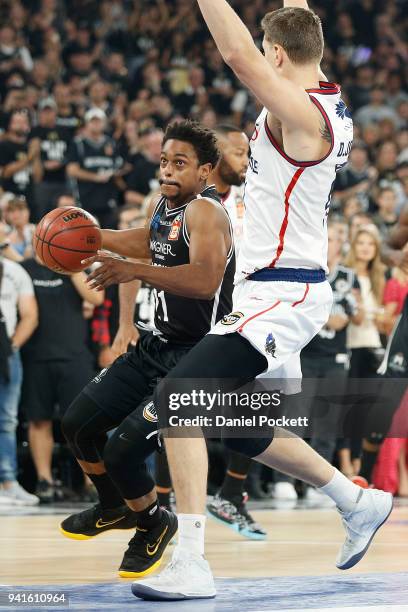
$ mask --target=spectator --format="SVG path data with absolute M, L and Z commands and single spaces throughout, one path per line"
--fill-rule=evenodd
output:
M 74 198 L 72 194 L 68 193 L 63 193 L 56 199 L 55 203 L 55 207 L 76 206 L 75 198 Z
M 68 145 L 71 139 L 69 129 L 57 125 L 57 106 L 55 100 L 49 97 L 40 101 L 39 106 L 39 124 L 31 131 L 31 138 L 38 140 L 41 153 L 41 179 L 35 186 L 35 197 L 37 213 L 40 218 L 52 209 L 54 200 L 62 193 L 66 190 L 65 161 Z
M 161 130 L 154 129 L 148 131 L 141 136 L 141 151 L 139 156 L 134 159 L 132 172 L 125 178 L 126 183 L 125 200 L 126 204 L 138 205 L 142 205 L 145 198 L 151 191 L 158 189 L 158 173 L 160 162 L 163 134 Z
M 370 103 L 360 108 L 354 116 L 354 119 L 357 125 L 364 127 L 368 125 L 378 123 L 384 119 L 389 119 L 393 122 L 395 126 L 399 125 L 398 115 L 395 110 L 386 104 L 386 91 L 382 86 L 376 85 L 371 89 L 370 96 Z
M 382 357 L 380 350 L 382 346 L 380 335 L 377 325 L 382 311 L 382 304 L 385 281 L 385 268 L 380 259 L 380 241 L 378 232 L 374 226 L 364 226 L 358 229 L 351 243 L 350 250 L 345 260 L 345 264 L 355 272 L 360 286 L 361 298 L 361 320 L 358 326 L 351 322 L 347 328 L 347 347 L 351 352 L 349 375 L 351 379 L 351 390 L 358 394 L 361 385 L 360 380 L 366 378 L 375 377 Z M 356 406 L 353 411 L 352 417 L 353 425 L 353 438 L 340 453 L 342 469 L 347 475 L 353 476 L 359 473 L 359 459 L 361 450 L 362 430 L 365 415 L 360 407 Z
M 25 197 L 35 220 L 38 219 L 34 206 L 32 194 L 32 176 L 39 178 L 41 170 L 40 163 L 40 154 L 39 143 L 34 140 L 28 142 L 28 138 L 30 131 L 30 125 L 27 113 L 18 111 L 12 113 L 9 120 L 7 133 L 5 139 L 1 141 L 0 152 L 1 183 L 4 191 L 8 191 L 17 195 Z
M 381 308 L 385 283 L 385 268 L 380 259 L 380 242 L 378 232 L 369 226 L 363 226 L 358 229 L 351 243 L 351 247 L 345 261 L 346 265 L 355 271 L 361 290 L 361 303 L 363 318 L 361 324 L 357 326 L 352 324 L 348 327 L 347 341 L 348 347 L 351 351 L 350 376 L 358 378 L 367 375 L 373 375 L 376 370 L 377 364 L 373 355 L 373 349 L 379 349 L 382 345 L 376 324 L 376 320 Z
M 368 193 L 377 175 L 376 170 L 369 163 L 367 147 L 361 142 L 355 142 L 352 148 L 347 166 L 339 171 L 335 182 L 333 195 L 334 201 L 334 206 L 338 200 L 341 204 L 346 199 L 354 195 L 359 199 L 364 210 L 367 210 L 369 205 Z
M 18 408 L 22 378 L 22 370 L 20 358 L 20 350 L 30 337 L 38 324 L 38 317 L 37 306 L 31 280 L 20 264 L 4 259 L 0 263 L 1 282 L 0 287 L 0 308 L 5 327 L 4 334 L 2 330 L 2 336 L 0 357 L 1 361 L 0 388 L 0 505 L 7 504 L 22 506 L 29 506 L 38 504 L 39 498 L 26 492 L 17 481 L 17 454 L 16 433 Z
M 372 222 L 371 216 L 367 213 L 361 212 L 362 213 L 357 213 L 350 217 L 349 222 L 349 241 L 351 242 L 355 239 L 356 234 L 361 227 L 370 225 Z
M 398 220 L 398 216 L 396 210 L 396 195 L 394 189 L 391 187 L 385 187 L 379 190 L 376 200 L 376 203 L 378 207 L 378 213 L 373 216 L 373 220 L 379 231 L 382 240 L 386 240 L 389 232 L 396 224 Z
M 390 334 L 396 321 L 397 317 L 402 311 L 405 298 L 408 294 L 408 273 L 402 269 L 396 267 L 392 269 L 391 276 L 386 282 L 383 301 L 385 309 L 384 324 L 384 332 L 388 335 Z M 403 250 L 408 253 L 408 242 Z
M 25 198 L 15 198 L 8 202 L 5 211 L 5 218 L 11 230 L 7 237 L 11 245 L 20 256 L 25 259 L 32 256 L 32 242 L 35 226 L 29 222 L 30 212 Z
M 71 97 L 71 90 L 69 86 L 64 83 L 59 83 L 54 87 L 53 92 L 54 97 L 57 107 L 57 118 L 56 122 L 58 126 L 69 130 L 71 138 L 74 136 L 81 123 L 79 116 L 78 110 L 72 102 Z
M 115 173 L 122 167 L 123 161 L 117 151 L 117 147 L 114 141 L 104 133 L 106 126 L 106 115 L 100 108 L 88 110 L 85 116 L 85 127 L 83 136 L 75 139 L 71 144 L 68 154 L 67 172 L 72 181 L 74 192 L 80 205 L 97 217 L 102 227 L 107 228 L 115 228 L 117 223 L 116 214 L 119 193 L 114 178 Z
M 345 220 L 348 221 L 355 215 L 363 212 L 361 201 L 357 196 L 351 195 L 344 200 L 342 208 L 343 215 Z
M 69 276 L 58 274 L 45 267 L 37 257 L 25 261 L 23 265 L 32 280 L 39 309 L 39 326 L 23 350 L 24 376 L 22 399 L 23 407 L 29 423 L 29 442 L 38 480 L 36 493 L 42 502 L 51 502 L 60 494 L 53 481 L 52 470 L 52 460 L 53 440 L 52 423 L 57 403 L 61 416 L 72 401 L 94 374 L 94 368 L 92 356 L 87 346 L 87 324 L 83 315 L 83 300 L 95 306 L 103 302 L 103 295 L 89 289 L 86 284 L 86 276 L 83 272 Z

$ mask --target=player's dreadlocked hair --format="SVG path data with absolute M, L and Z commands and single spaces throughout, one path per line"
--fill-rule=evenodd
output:
M 210 163 L 213 168 L 217 165 L 220 155 L 217 144 L 217 139 L 215 133 L 211 130 L 204 127 L 197 122 L 189 120 L 173 123 L 168 126 L 164 135 L 163 142 L 163 147 L 168 140 L 173 139 L 189 143 L 193 146 L 199 161 L 200 165 Z

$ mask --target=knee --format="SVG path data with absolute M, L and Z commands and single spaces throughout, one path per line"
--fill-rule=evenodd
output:
M 224 438 L 223 440 L 224 444 L 228 449 L 246 456 L 250 458 L 254 458 L 262 454 L 270 445 L 273 440 L 273 431 L 270 436 L 266 438 Z
M 80 430 L 83 423 L 83 415 L 86 414 L 84 407 L 88 405 L 87 397 L 81 393 L 71 404 L 66 411 L 61 422 L 61 429 L 68 443 L 72 442 Z

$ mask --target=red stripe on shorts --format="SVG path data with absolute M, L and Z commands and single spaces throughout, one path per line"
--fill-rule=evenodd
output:
M 308 282 L 306 285 L 306 288 L 303 296 L 301 300 L 297 301 L 292 304 L 292 307 L 295 307 L 300 304 L 304 302 L 308 294 L 310 287 Z
M 246 325 L 254 319 L 269 311 L 273 309 L 281 303 L 281 302 L 282 301 L 278 300 L 270 307 L 254 315 L 245 321 L 238 330 L 238 332 L 242 332 L 243 327 Z

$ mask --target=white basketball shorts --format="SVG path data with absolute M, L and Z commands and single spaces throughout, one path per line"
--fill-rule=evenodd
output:
M 260 352 L 265 356 L 268 362 L 268 368 L 260 377 L 301 380 L 300 352 L 322 328 L 329 318 L 333 300 L 332 289 L 327 281 L 316 283 L 303 283 L 283 281 L 256 281 L 244 279 L 236 285 L 233 295 L 233 311 L 214 326 L 209 333 L 220 335 L 237 332 L 241 334 Z M 289 392 L 290 393 L 299 392 L 301 388 Z

